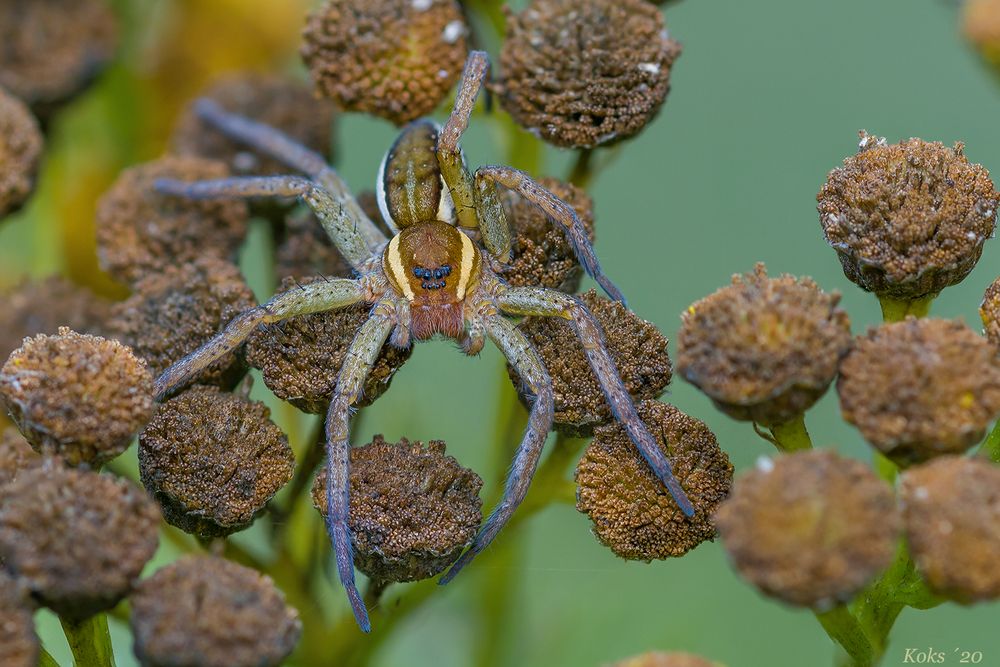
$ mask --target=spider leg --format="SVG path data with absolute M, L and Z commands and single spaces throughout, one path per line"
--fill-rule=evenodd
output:
M 526 337 L 508 320 L 501 316 L 494 316 L 485 321 L 487 334 L 512 364 L 535 396 L 526 430 L 508 474 L 502 499 L 485 523 L 468 549 L 438 582 L 443 585 L 452 580 L 464 566 L 488 546 L 511 517 L 526 495 L 540 457 L 542 449 L 553 422 L 554 402 L 551 381 L 540 357 Z
M 358 220 L 344 204 L 342 200 L 335 197 L 323 187 L 305 178 L 297 176 L 274 176 L 270 177 L 243 177 L 189 182 L 171 179 L 158 179 L 154 185 L 159 193 L 192 199 L 271 197 L 299 197 L 313 210 L 327 234 L 347 261 L 356 269 L 360 269 L 373 253 L 364 236 L 359 230 Z
M 686 494 L 673 474 L 671 464 L 639 416 L 631 397 L 626 389 L 606 348 L 601 328 L 593 316 L 577 298 L 557 291 L 541 288 L 526 287 L 522 288 L 510 288 L 498 297 L 498 306 L 509 314 L 562 317 L 569 320 L 582 343 L 589 362 L 600 384 L 615 417 L 624 427 L 630 438 L 651 469 L 663 483 L 677 504 L 688 517 L 693 516 L 694 509 Z
M 504 166 L 484 166 L 476 171 L 476 181 L 488 181 L 501 185 L 518 193 L 543 211 L 556 222 L 562 225 L 577 257 L 586 271 L 612 299 L 625 303 L 623 294 L 602 271 L 592 245 L 581 222 L 573 208 L 536 182 L 527 174 L 512 167 Z
M 321 185 L 337 199 L 343 200 L 357 221 L 358 229 L 365 238 L 370 250 L 374 250 L 387 241 L 384 235 L 358 206 L 346 184 L 335 170 L 329 166 L 323 156 L 305 146 L 273 127 L 227 111 L 211 99 L 201 98 L 195 102 L 194 109 L 198 117 L 231 139 L 244 144 L 263 154 L 267 155 L 308 176 Z
M 338 377 L 335 393 L 326 417 L 327 451 L 327 473 L 326 494 L 327 504 L 326 527 L 333 546 L 339 578 L 345 589 L 358 625 L 365 632 L 369 632 L 371 626 L 365 605 L 355 583 L 352 542 L 348 523 L 349 513 L 349 454 L 350 450 L 349 417 L 351 407 L 359 397 L 365 381 L 394 324 L 395 304 L 388 300 L 375 305 L 371 316 L 356 333 Z
M 232 320 L 222 331 L 200 347 L 169 367 L 156 379 L 154 388 L 156 400 L 160 400 L 173 391 L 186 384 L 213 363 L 243 343 L 258 326 L 275 322 L 299 315 L 335 309 L 363 301 L 365 293 L 357 280 L 337 279 L 313 283 L 278 295 L 266 303 L 245 311 Z

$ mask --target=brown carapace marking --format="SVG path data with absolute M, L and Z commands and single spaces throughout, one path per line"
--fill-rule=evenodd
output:
M 383 216 L 389 216 L 400 229 L 420 223 L 435 220 L 450 222 L 453 208 L 450 195 L 444 188 L 436 153 L 438 137 L 437 127 L 431 122 L 424 120 L 412 123 L 404 129 L 386 155 L 377 184 L 380 203 L 383 207 Z

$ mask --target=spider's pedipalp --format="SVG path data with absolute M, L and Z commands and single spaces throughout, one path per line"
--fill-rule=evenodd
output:
M 509 520 L 526 495 L 539 460 L 547 436 L 552 427 L 554 411 L 554 400 L 550 378 L 540 357 L 526 337 L 508 320 L 501 316 L 495 316 L 485 320 L 485 328 L 489 337 L 516 369 L 535 397 L 525 432 L 508 474 L 502 499 L 480 530 L 470 547 L 438 582 L 443 585 L 452 580 L 464 566 L 488 546 Z
M 581 341 L 586 355 L 617 421 L 621 423 L 642 456 L 670 493 L 683 512 L 689 517 L 694 516 L 694 508 L 683 489 L 673 474 L 671 464 L 639 416 L 633 400 L 626 389 L 607 350 L 600 327 L 593 316 L 581 302 L 573 296 L 549 289 L 524 287 L 509 289 L 499 295 L 498 304 L 503 311 L 511 314 L 562 317 L 569 320 Z

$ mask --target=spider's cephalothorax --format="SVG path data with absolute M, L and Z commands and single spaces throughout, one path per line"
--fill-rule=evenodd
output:
M 259 325 L 366 302 L 371 314 L 355 334 L 340 372 L 325 424 L 327 443 L 327 529 L 334 547 L 338 572 L 361 629 L 370 630 L 367 610 L 355 584 L 349 517 L 349 416 L 386 341 L 401 347 L 440 334 L 461 340 L 466 353 L 476 353 L 488 338 L 499 348 L 534 395 L 528 425 L 509 472 L 503 498 L 467 550 L 440 581 L 446 583 L 496 536 L 524 498 L 553 422 L 554 399 L 551 381 L 538 352 L 509 318 L 531 315 L 566 318 L 573 326 L 609 405 L 640 453 L 686 515 L 696 512 L 672 472 L 670 462 L 639 416 L 607 350 L 599 324 L 581 301 L 572 295 L 539 287 L 513 287 L 503 282 L 490 267 L 510 260 L 510 233 L 495 187 L 512 189 L 562 226 L 583 267 L 613 299 L 624 299 L 602 272 L 585 231 L 574 209 L 522 172 L 507 166 L 484 166 L 470 174 L 458 144 L 489 69 L 485 53 L 471 52 L 449 121 L 441 129 L 425 120 L 407 126 L 385 156 L 377 182 L 380 210 L 393 235 L 390 239 L 366 216 L 336 172 L 319 156 L 270 127 L 228 113 L 205 99 L 195 106 L 200 117 L 230 137 L 282 161 L 308 176 L 234 178 L 200 182 L 157 181 L 160 192 L 191 198 L 298 196 L 311 208 L 342 255 L 358 273 L 357 279 L 322 279 L 278 295 L 262 305 L 240 314 L 217 336 L 166 370 L 155 382 L 159 400 L 186 385 L 222 357 L 239 347 Z

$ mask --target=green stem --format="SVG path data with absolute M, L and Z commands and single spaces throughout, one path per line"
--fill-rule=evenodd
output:
M 937 294 L 933 294 L 913 300 L 899 300 L 886 296 L 878 296 L 883 316 L 883 321 L 888 323 L 901 321 L 910 315 L 919 318 L 928 316 L 931 305 Z
M 792 452 L 812 449 L 812 443 L 804 422 L 804 413 L 791 420 L 769 427 L 773 437 L 772 441 L 779 450 L 787 453 Z
M 74 658 L 74 666 L 79 667 L 114 667 L 115 664 L 106 615 L 101 613 L 81 621 L 73 621 L 60 616 L 60 621 Z
M 1000 463 L 1000 420 L 994 426 L 992 430 L 980 447 L 978 451 L 978 455 L 986 457 L 997 463 Z
M 840 605 L 827 612 L 815 612 L 817 618 L 827 633 L 843 650 L 846 654 L 847 660 L 838 659 L 838 664 L 854 667 L 871 667 L 877 663 L 877 656 L 871 641 L 855 617 L 846 606 Z
M 873 454 L 873 463 L 876 471 L 881 478 L 890 484 L 894 484 L 899 472 L 898 466 L 892 461 L 876 450 Z
M 40 647 L 39 654 L 38 667 L 60 667 L 58 662 L 54 659 L 50 653 L 48 653 L 44 647 Z
M 570 173 L 567 180 L 572 184 L 580 188 L 585 189 L 588 187 L 594 174 L 593 165 L 594 148 L 585 148 L 578 151 Z

